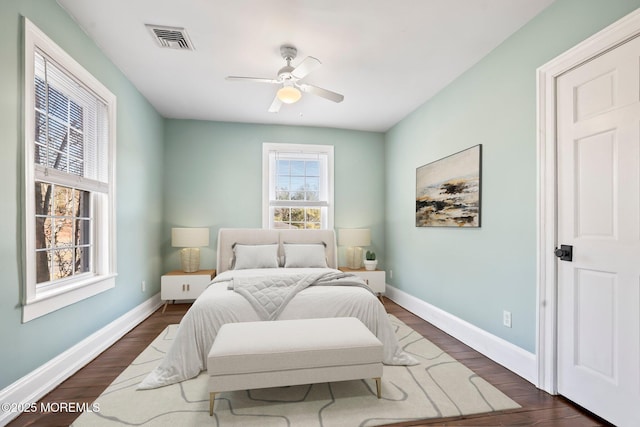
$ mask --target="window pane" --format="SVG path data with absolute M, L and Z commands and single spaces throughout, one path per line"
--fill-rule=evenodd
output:
M 306 215 L 306 219 L 305 226 L 308 229 L 320 229 L 321 223 L 321 209 L 317 208 L 307 208 L 305 211 Z
M 72 157 L 76 157 L 82 159 L 83 157 L 83 137 L 82 133 L 74 129 L 70 129 L 70 153 Z
M 36 249 L 44 249 L 51 248 L 51 237 L 52 233 L 51 226 L 51 219 L 44 217 L 36 217 L 36 225 L 35 223 L 36 231 L 35 235 L 36 245 Z
M 71 159 L 69 163 L 69 165 L 68 172 L 75 175 L 82 176 L 83 174 L 84 167 L 84 163 L 80 160 L 75 159 Z
M 73 274 L 74 268 L 73 262 L 74 254 L 74 249 L 62 249 L 52 251 L 53 261 L 53 267 L 51 280 L 61 279 L 64 278 L 69 277 Z
M 294 222 L 304 222 L 305 218 L 305 209 L 303 208 L 292 208 L 291 211 L 291 221 Z
M 73 200 L 73 190 L 70 188 L 57 185 L 54 190 L 53 209 L 54 215 L 59 216 L 73 216 L 73 209 L 74 205 Z
M 73 221 L 68 218 L 59 218 L 54 221 L 55 226 L 54 229 L 54 246 L 59 248 L 62 247 L 69 247 L 73 246 L 74 239 L 73 226 Z
M 42 283 L 47 282 L 51 280 L 50 270 L 51 262 L 51 251 L 37 251 L 36 254 L 36 283 Z
M 299 177 L 292 176 L 290 182 L 291 182 L 290 186 L 290 190 L 293 191 L 303 191 L 304 189 L 305 184 L 305 180 L 303 176 Z
M 90 220 L 76 220 L 76 244 L 81 245 L 88 245 L 90 242 Z
M 274 208 L 274 227 L 278 229 L 284 229 L 291 228 L 291 208 Z
M 321 216 L 321 214 L 320 209 L 314 208 L 307 208 L 306 212 L 307 214 L 307 221 L 314 222 L 320 222 Z
M 306 164 L 306 176 L 320 176 L 319 163 L 318 161 L 307 161 Z
M 50 184 L 39 182 L 35 182 L 35 207 L 36 212 L 35 235 L 35 241 L 36 249 L 51 248 L 52 225 L 50 217 L 51 213 L 51 195 L 52 187 Z
M 83 136 L 72 130 L 70 134 L 71 139 L 71 143 L 68 148 L 69 158 L 69 163 L 68 172 L 74 175 L 85 176 L 84 171 L 84 154 L 83 152 L 82 137 Z
M 294 176 L 304 176 L 305 174 L 305 161 L 299 160 L 301 161 L 291 161 L 291 175 Z
M 90 271 L 89 258 L 89 247 L 81 247 L 76 249 L 75 270 L 74 272 L 77 274 L 88 272 Z
M 46 85 L 43 79 L 36 76 L 34 81 L 35 97 L 35 108 L 41 110 L 46 110 Z
M 52 187 L 49 183 L 37 182 L 35 184 L 35 195 L 36 215 L 51 215 L 51 193 Z
M 59 151 L 65 151 L 67 142 L 67 126 L 55 120 L 49 120 L 48 130 L 49 134 L 49 148 Z M 55 159 L 51 159 L 52 162 Z
M 42 113 L 36 110 L 35 119 L 35 141 L 42 145 L 46 145 L 46 116 Z
M 290 200 L 290 193 L 287 191 L 279 191 L 277 192 L 276 193 L 276 199 L 279 200 Z
M 83 218 L 90 218 L 90 193 L 87 191 L 75 190 L 75 212 L 76 210 L 75 216 Z
M 68 122 L 68 98 L 59 91 L 55 89 L 49 85 L 48 90 L 48 110 L 51 115 L 59 119 L 64 122 Z
M 275 208 L 274 211 L 274 220 L 280 222 L 288 222 L 290 217 L 289 213 L 290 209 L 288 208 Z
M 288 191 L 290 190 L 290 186 L 289 177 L 288 175 L 284 176 L 278 176 L 277 179 L 277 190 Z
M 82 132 L 83 126 L 83 108 L 74 102 L 70 102 L 70 126 Z
M 305 189 L 308 191 L 319 191 L 320 182 L 319 177 L 307 177 L 305 181 Z
M 36 164 L 42 165 L 46 165 L 47 158 L 46 155 L 46 149 L 43 145 L 36 144 L 35 147 L 35 151 L 34 160 Z
M 277 163 L 277 175 L 284 175 L 288 176 L 290 173 L 290 164 L 288 160 L 278 160 Z
M 297 177 L 291 176 L 291 200 L 304 200 L 304 177 Z

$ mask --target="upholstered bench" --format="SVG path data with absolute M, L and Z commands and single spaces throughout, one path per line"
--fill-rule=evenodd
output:
M 383 346 L 376 336 L 358 319 L 349 317 L 337 318 L 309 319 L 232 323 L 223 325 L 219 330 L 208 356 L 208 366 L 210 401 L 210 415 L 212 415 L 216 393 L 230 391 L 371 378 L 375 379 L 378 399 L 381 393 Z

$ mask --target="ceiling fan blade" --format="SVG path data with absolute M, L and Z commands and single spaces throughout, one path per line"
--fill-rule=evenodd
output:
M 268 110 L 268 112 L 275 113 L 279 112 L 280 109 L 282 105 L 282 101 L 276 95 L 271 105 Z
M 300 79 L 304 78 L 307 75 L 321 66 L 323 64 L 319 60 L 313 57 L 309 56 L 298 65 L 295 69 L 290 72 L 295 78 Z
M 224 79 L 231 81 L 246 81 L 250 82 L 267 83 L 275 84 L 280 83 L 277 79 L 262 78 L 250 77 L 228 76 Z
M 343 102 L 344 97 L 343 95 L 315 86 L 307 84 L 297 84 L 303 92 L 310 93 L 319 96 L 337 103 Z

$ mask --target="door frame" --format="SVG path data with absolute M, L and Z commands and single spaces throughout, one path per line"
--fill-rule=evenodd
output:
M 637 9 L 579 44 L 540 67 L 537 71 L 537 241 L 537 333 L 536 353 L 538 376 L 538 387 L 551 394 L 557 394 L 557 265 L 554 249 L 557 245 L 557 169 L 556 160 L 557 152 L 556 129 L 556 80 L 560 75 L 613 49 L 631 39 L 640 36 L 640 9 Z

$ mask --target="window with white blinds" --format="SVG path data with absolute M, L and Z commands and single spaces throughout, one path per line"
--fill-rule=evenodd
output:
M 263 228 L 274 228 L 325 229 L 333 227 L 333 147 L 324 145 L 280 144 L 264 143 L 263 148 Z
M 30 320 L 113 287 L 115 272 L 115 219 L 114 204 L 115 116 L 116 100 L 113 94 L 29 21 L 25 19 L 25 195 L 26 227 L 25 231 L 26 265 L 23 321 Z
M 36 174 L 43 175 L 54 174 L 58 177 L 88 190 L 108 192 L 108 111 L 106 103 L 36 48 L 34 55 L 35 153 Z

